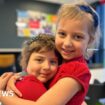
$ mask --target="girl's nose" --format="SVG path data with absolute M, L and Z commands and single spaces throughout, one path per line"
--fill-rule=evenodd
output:
M 67 37 L 66 39 L 65 37 L 64 43 L 64 47 L 68 48 L 71 47 L 72 47 L 72 43 L 71 39 Z
M 50 70 L 50 64 L 48 60 L 46 60 L 43 64 L 43 69 L 46 70 Z

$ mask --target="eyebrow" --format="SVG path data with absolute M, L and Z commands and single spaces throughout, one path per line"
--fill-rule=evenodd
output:
M 42 55 L 43 56 L 40 55 L 34 56 L 37 58 L 46 58 Z M 52 57 L 49 59 L 53 59 L 57 60 L 59 58 L 57 57 Z
M 82 35 L 85 35 L 85 33 L 81 31 L 76 30 L 78 31 L 72 32 L 75 33 Z

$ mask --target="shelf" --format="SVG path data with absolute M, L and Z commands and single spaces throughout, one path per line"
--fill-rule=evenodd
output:
M 6 53 L 17 52 L 21 52 L 21 49 L 19 48 L 6 48 L 4 49 L 0 49 L 0 53 Z

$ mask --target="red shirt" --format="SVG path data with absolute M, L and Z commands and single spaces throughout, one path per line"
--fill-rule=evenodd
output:
M 90 77 L 91 77 L 88 67 L 85 60 L 81 57 L 74 59 L 69 62 L 62 64 L 59 68 L 57 73 L 54 78 L 50 81 L 49 88 L 50 88 L 60 79 L 66 77 L 74 78 L 75 79 L 82 85 L 83 89 L 76 94 L 66 105 L 81 105 L 81 104 L 83 101 L 88 90 Z M 22 98 L 30 100 L 34 100 L 34 101 L 38 99 L 41 95 L 45 93 L 47 90 L 43 84 L 38 80 L 34 77 L 36 76 L 29 75 L 28 76 L 24 76 L 22 80 L 16 82 L 16 86 L 21 92 L 23 96 Z
M 37 80 L 35 76 L 31 75 L 29 75 L 22 77 L 22 80 L 17 81 L 16 84 L 17 89 L 20 90 L 21 94 L 22 92 L 22 98 L 25 99 L 36 101 L 39 97 L 47 91 L 47 90 L 44 85 L 45 84 L 41 83 L 38 79 Z
M 88 90 L 89 84 L 89 82 L 91 75 L 90 73 L 86 62 L 83 58 L 84 57 L 78 57 L 80 58 L 73 59 L 66 63 L 64 63 L 60 66 L 56 75 L 52 81 L 50 83 L 49 88 L 51 88 L 56 82 L 62 78 L 67 77 L 68 77 L 72 78 L 76 80 L 82 85 L 83 89 L 76 94 L 66 105 L 81 105 L 81 104 L 83 101 L 85 97 Z

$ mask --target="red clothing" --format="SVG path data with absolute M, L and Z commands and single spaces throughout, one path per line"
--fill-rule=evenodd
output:
M 56 75 L 55 76 L 50 82 L 48 87 L 50 88 L 60 79 L 66 77 L 70 77 L 75 79 L 82 85 L 83 89 L 76 94 L 66 105 L 81 105 L 81 104 L 83 101 L 88 90 L 90 77 L 91 77 L 88 67 L 85 61 L 82 57 L 80 57 L 75 59 L 68 61 L 70 62 L 65 63 L 60 66 Z M 33 100 L 35 101 L 36 100 L 43 94 L 47 91 L 47 90 L 43 84 L 38 80 L 34 77 L 36 76 L 29 75 L 28 76 L 24 76 L 22 80 L 17 82 L 16 85 L 17 88 L 22 92 L 23 96 L 24 99 Z
M 22 94 L 22 98 L 25 99 L 36 101 L 42 94 L 45 94 L 43 93 L 47 91 L 45 90 L 47 90 L 43 84 L 44 83 L 41 83 L 38 79 L 37 80 L 35 76 L 31 75 L 28 75 L 21 78 L 23 79 L 16 82 L 16 84 L 17 89 L 19 89 Z
M 90 73 L 86 62 L 83 58 L 84 57 L 80 57 L 75 59 L 69 61 L 69 62 L 64 63 L 60 66 L 56 75 L 52 81 L 50 83 L 49 88 L 51 88 L 56 82 L 62 78 L 67 77 L 73 78 L 75 79 L 82 85 L 83 89 L 76 94 L 66 105 L 81 105 L 81 104 L 83 101 L 88 90 L 89 84 L 89 82 L 91 75 Z

